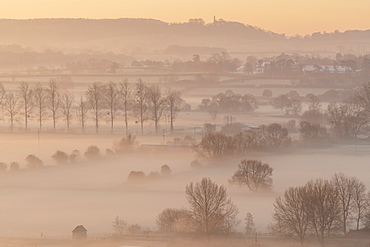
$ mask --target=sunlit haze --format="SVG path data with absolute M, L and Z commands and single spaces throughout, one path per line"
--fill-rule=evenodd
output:
M 362 30 L 370 28 L 370 20 L 368 16 L 369 2 L 365 0 L 358 0 L 354 2 L 343 0 L 327 0 L 323 1 L 315 0 L 308 1 L 298 0 L 227 0 L 212 1 L 208 0 L 199 1 L 195 0 L 182 1 L 166 0 L 108 0 L 104 1 L 98 0 L 66 0 L 62 1 L 56 0 L 3 0 L 0 10 L 0 18 L 24 19 L 33 18 L 90 18 L 94 19 L 107 18 L 151 18 L 169 22 L 185 22 L 192 18 L 203 18 L 207 23 L 213 21 L 214 16 L 229 21 L 235 21 L 280 33 L 291 35 L 298 34 L 303 35 L 321 31 L 331 32 L 335 30 L 340 31 L 358 29 Z

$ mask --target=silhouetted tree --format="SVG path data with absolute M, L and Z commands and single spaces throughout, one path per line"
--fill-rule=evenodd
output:
M 79 103 L 78 101 L 78 106 L 76 108 L 76 115 L 81 124 L 82 131 L 83 133 L 85 129 L 85 125 L 87 118 L 87 114 L 89 109 L 88 107 L 88 103 L 84 100 L 82 94 Z
M 109 117 L 109 120 L 111 124 L 111 133 L 113 133 L 114 121 L 118 113 L 120 103 L 119 100 L 119 93 L 118 88 L 116 83 L 112 82 L 110 82 L 105 88 L 105 101 L 109 111 L 108 113 Z
M 122 236 L 125 232 L 127 229 L 127 222 L 118 216 L 117 215 L 115 219 L 112 223 L 112 227 L 115 235 L 120 236 Z
M 238 209 L 229 198 L 225 189 L 224 186 L 219 186 L 208 178 L 203 178 L 200 182 L 194 183 L 192 182 L 186 186 L 186 198 L 190 206 L 190 210 L 193 221 L 194 230 L 200 233 L 206 234 L 208 237 L 213 234 L 230 233 L 232 229 L 237 223 L 236 217 L 238 213 Z
M 171 133 L 174 129 L 174 122 L 177 116 L 177 113 L 180 111 L 182 100 L 180 92 L 176 91 L 171 91 L 173 90 L 169 89 L 167 91 L 166 104 L 167 102 L 167 110 L 169 114 L 170 125 Z
M 235 150 L 235 143 L 233 138 L 224 134 L 220 133 L 208 133 L 210 134 L 206 134 L 198 144 L 194 146 L 194 149 L 198 155 L 209 160 L 214 160 L 222 158 L 229 156 L 233 154 Z
M 51 157 L 55 160 L 56 163 L 60 165 L 64 165 L 68 163 L 69 158 L 68 154 L 62 151 L 58 151 L 60 150 L 56 151 Z
M 93 113 L 93 117 L 95 122 L 95 129 L 97 134 L 99 130 L 99 121 L 102 115 L 102 110 L 104 106 L 104 87 L 100 82 L 96 82 L 94 83 L 88 87 L 88 89 L 86 93 L 86 97 L 89 110 Z
M 19 163 L 15 162 L 11 162 L 10 165 L 10 171 L 12 172 L 16 172 L 20 170 L 20 166 Z
M 72 118 L 72 108 L 74 101 L 74 95 L 69 93 L 63 93 L 61 96 L 61 109 L 62 113 L 64 116 L 67 126 L 67 130 L 69 131 L 70 127 L 70 122 Z
M 263 125 L 261 127 L 261 132 L 268 146 L 274 148 L 280 148 L 278 147 L 289 145 L 291 142 L 291 138 L 289 137 L 287 129 L 282 127 L 279 123 L 273 123 L 267 126 Z
M 298 240 L 303 245 L 305 240 L 309 238 L 310 228 L 310 221 L 308 211 L 306 207 L 306 200 L 307 196 L 308 196 L 304 187 L 290 187 L 285 191 L 283 196 L 277 197 L 274 206 L 273 223 L 272 228 L 273 232 L 278 234 L 282 236 Z
M 162 92 L 161 88 L 157 85 L 155 85 L 148 88 L 147 97 L 147 98 L 149 105 L 149 109 L 151 113 L 151 117 L 150 117 L 154 122 L 155 128 L 155 132 L 157 135 L 158 129 L 158 125 L 160 120 L 162 116 L 162 114 L 166 106 L 166 102 L 165 98 L 162 97 Z
M 128 83 L 126 78 L 123 82 L 119 83 L 118 88 L 119 92 L 119 96 L 121 100 L 121 105 L 124 116 L 125 125 L 126 129 L 126 135 L 128 135 L 128 121 L 129 107 L 132 106 L 133 101 L 131 93 L 131 89 Z
M 8 93 L 6 93 L 4 99 L 4 108 L 7 113 L 7 114 L 9 117 L 11 130 L 13 130 L 14 125 L 14 121 L 16 121 L 16 117 L 20 112 L 21 106 L 19 103 L 19 99 L 17 94 L 10 92 Z
M 34 89 L 34 95 L 33 93 L 35 106 L 37 109 L 36 114 L 38 118 L 39 126 L 40 131 L 42 127 L 42 122 L 44 121 L 47 116 L 47 97 L 45 89 L 43 88 L 41 84 L 36 84 L 35 88 Z
M 47 100 L 49 108 L 52 114 L 53 126 L 54 131 L 56 127 L 56 120 L 58 117 L 58 115 L 57 114 L 60 106 L 61 100 L 61 98 L 58 86 L 57 85 L 56 81 L 53 80 L 49 82 L 48 87 L 46 90 Z
M 341 213 L 339 202 L 338 193 L 334 185 L 329 181 L 320 179 L 316 179 L 318 180 L 308 182 L 305 186 L 305 190 L 307 194 L 306 198 L 305 196 L 307 214 L 310 221 L 310 225 L 312 230 L 316 236 L 321 246 L 325 246 L 325 242 L 326 238 L 330 237 L 338 229 L 338 225 L 340 221 L 340 217 Z
M 189 232 L 193 229 L 191 228 L 192 224 L 191 212 L 185 209 L 179 209 L 167 208 L 162 211 L 162 212 L 158 214 L 156 221 L 158 229 L 161 232 L 169 232 L 167 233 L 176 232 L 182 233 L 186 232 Z
M 32 111 L 33 101 L 33 92 L 28 83 L 24 82 L 22 82 L 19 86 L 19 94 L 22 102 L 23 108 L 24 120 L 25 128 L 27 131 L 28 127 L 28 120 L 30 113 L 31 109 Z
M 92 145 L 88 147 L 84 154 L 85 157 L 92 160 L 92 159 L 96 159 L 100 157 L 100 150 L 97 146 L 93 145 Z
M 256 230 L 254 221 L 253 216 L 250 212 L 247 212 L 244 221 L 245 219 L 245 233 L 250 236 L 250 235 L 254 234 Z
M 238 170 L 234 173 L 232 177 L 229 181 L 232 185 L 233 184 L 241 186 L 246 186 L 252 191 L 257 191 L 270 190 L 272 186 L 272 175 L 273 169 L 268 164 L 264 164 L 260 161 L 256 160 L 248 160 L 244 159 L 246 160 L 242 160 L 238 166 Z
M 162 176 L 169 176 L 171 174 L 171 170 L 169 166 L 167 165 L 162 165 L 161 168 L 160 172 Z
M 41 168 L 43 165 L 43 163 L 41 159 L 36 156 L 32 154 L 29 155 L 25 158 L 26 162 L 26 167 L 30 169 L 32 169 Z
M 137 116 L 140 123 L 141 129 L 141 134 L 145 133 L 144 132 L 143 126 L 144 122 L 148 120 L 149 119 L 148 110 L 148 90 L 147 86 L 143 83 L 141 79 L 140 78 L 136 84 L 136 89 L 135 98 L 136 102 L 135 107 L 135 115 Z

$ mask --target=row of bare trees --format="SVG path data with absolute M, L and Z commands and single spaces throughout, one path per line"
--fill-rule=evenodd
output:
M 83 131 L 90 113 L 95 123 L 96 133 L 99 130 L 100 122 L 104 119 L 110 123 L 111 132 L 113 132 L 115 122 L 118 116 L 123 116 L 126 132 L 129 133 L 129 118 L 133 117 L 140 123 L 142 135 L 144 132 L 144 122 L 152 120 L 155 126 L 155 132 L 157 133 L 160 121 L 166 112 L 170 126 L 172 132 L 174 128 L 174 122 L 181 107 L 185 104 L 179 92 L 170 89 L 164 90 L 157 85 L 148 86 L 140 78 L 137 83 L 133 86 L 126 80 L 120 83 L 109 82 L 108 84 L 104 84 L 97 82 L 89 85 L 85 93 L 80 95 L 80 99 L 76 100 L 74 94 L 60 89 L 60 85 L 54 80 L 51 80 L 46 87 L 37 83 L 33 88 L 27 82 L 22 82 L 15 91 L 7 91 L 1 83 L 0 86 L 0 105 L 8 118 L 12 130 L 21 113 L 24 117 L 24 128 L 28 130 L 29 120 L 32 116 L 36 117 L 40 131 L 42 128 L 43 122 L 51 116 L 53 127 L 55 131 L 57 120 L 62 117 L 69 131 L 72 119 L 77 118 Z
M 335 175 L 329 180 L 318 179 L 308 182 L 305 186 L 287 188 L 283 196 L 277 197 L 274 206 L 275 211 L 273 215 L 274 222 L 271 226 L 272 231 L 282 236 L 298 240 L 303 244 L 307 240 L 315 236 L 322 247 L 324 246 L 326 239 L 334 235 L 346 234 L 349 228 L 358 230 L 362 227 L 369 228 L 370 204 L 370 194 L 366 190 L 365 184 L 355 177 L 350 177 L 340 173 Z

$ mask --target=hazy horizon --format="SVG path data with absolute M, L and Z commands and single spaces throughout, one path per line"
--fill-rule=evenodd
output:
M 123 18 L 136 18 L 155 19 L 170 23 L 177 22 L 184 22 L 194 18 L 202 18 L 207 23 L 212 22 L 214 18 L 239 22 L 279 33 L 284 33 L 289 36 L 310 34 L 316 32 L 329 32 L 351 30 L 364 30 L 369 29 L 370 23 L 365 6 L 368 2 L 364 0 L 358 0 L 355 6 L 347 1 L 321 1 L 315 0 L 308 2 L 288 0 L 278 1 L 272 1 L 268 0 L 248 2 L 237 0 L 212 2 L 208 0 L 200 2 L 192 0 L 184 2 L 178 2 L 166 0 L 148 1 L 137 1 L 129 0 L 124 2 L 116 0 L 110 0 L 103 3 L 99 1 L 90 1 L 82 0 L 77 2 L 70 0 L 61 2 L 53 0 L 36 0 L 32 1 L 20 0 L 9 1 L 5 0 L 0 11 L 1 18 L 6 19 L 64 18 L 112 19 Z

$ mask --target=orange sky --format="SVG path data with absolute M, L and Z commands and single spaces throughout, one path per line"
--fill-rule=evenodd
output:
M 370 0 L 359 0 L 353 1 L 341 0 L 226 0 L 102 0 L 1 0 L 0 18 L 15 18 L 19 19 L 32 18 L 100 18 L 151 18 L 169 22 L 184 22 L 191 18 L 202 18 L 207 22 L 211 22 L 214 15 L 225 20 L 236 21 L 280 33 L 286 33 L 287 35 L 304 34 L 320 31 L 327 31 L 355 29 L 370 29 L 370 17 L 368 13 L 370 6 Z

